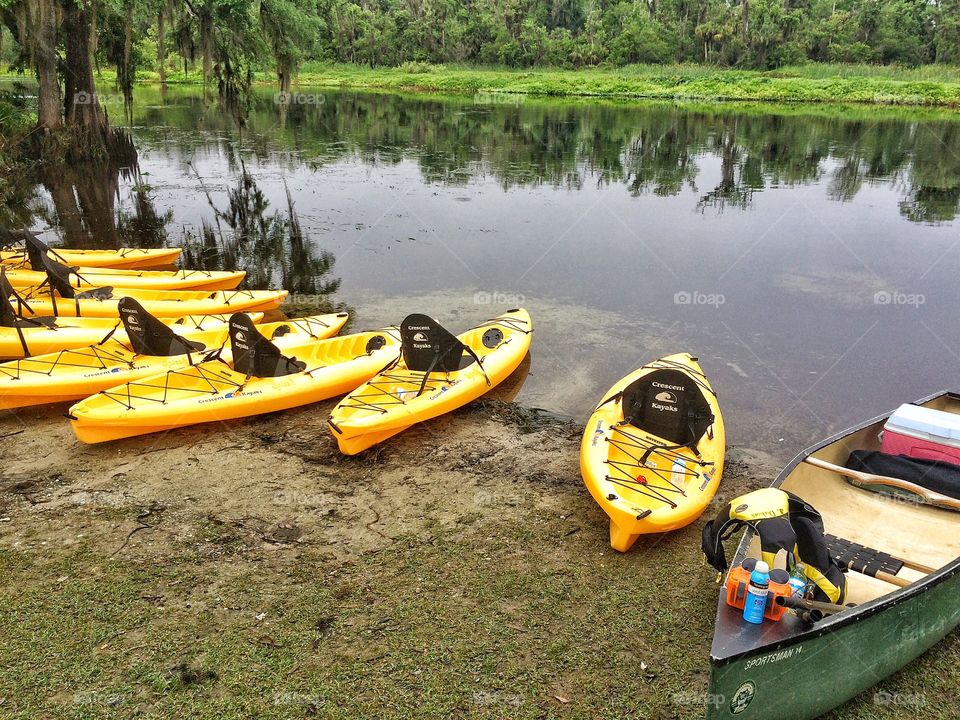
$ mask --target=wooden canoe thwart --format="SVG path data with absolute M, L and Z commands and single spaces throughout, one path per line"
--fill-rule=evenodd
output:
M 877 477 L 858 478 L 843 466 L 853 450 L 880 450 L 879 434 L 888 415 L 868 421 L 804 451 L 783 470 L 773 484 L 804 499 L 822 513 L 831 555 L 848 569 L 846 607 L 813 608 L 817 622 L 807 622 L 790 612 L 779 621 L 753 625 L 742 620 L 742 611 L 727 606 L 722 595 L 719 599 L 711 659 L 711 677 L 707 718 L 808 720 L 819 716 L 873 686 L 929 649 L 960 623 L 960 515 L 948 508 L 870 492 L 854 484 L 861 480 L 877 485 Z M 915 404 L 960 415 L 960 393 L 944 392 L 919 401 Z M 759 554 L 759 541 L 750 530 L 741 539 L 732 566 Z

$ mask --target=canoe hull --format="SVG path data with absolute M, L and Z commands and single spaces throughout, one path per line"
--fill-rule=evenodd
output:
M 789 644 L 764 648 L 760 652 L 712 666 L 707 715 L 708 720 L 757 720 L 774 717 L 786 720 L 806 720 L 816 718 L 876 685 L 933 646 L 960 624 L 960 604 L 956 601 L 960 588 L 960 568 L 955 564 L 943 569 L 926 587 L 926 591 L 914 592 L 901 600 L 879 604 L 871 615 L 802 636 Z

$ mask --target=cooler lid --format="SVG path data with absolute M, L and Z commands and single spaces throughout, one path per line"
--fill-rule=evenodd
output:
M 890 416 L 885 425 L 885 430 L 898 431 L 913 435 L 921 433 L 960 443 L 960 415 L 910 404 L 903 404 Z

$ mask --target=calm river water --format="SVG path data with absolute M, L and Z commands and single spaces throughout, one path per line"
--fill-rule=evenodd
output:
M 80 169 L 25 186 L 22 204 L 4 209 L 5 222 L 42 229 L 47 240 L 75 245 L 188 243 L 190 262 L 211 267 L 238 265 L 251 271 L 251 286 L 284 285 L 302 305 L 343 304 L 351 310 L 354 329 L 395 323 L 411 311 L 430 313 L 455 332 L 517 304 L 529 308 L 536 326 L 531 370 L 518 401 L 584 420 L 604 391 L 619 377 L 659 355 L 686 350 L 698 355 L 720 395 L 731 442 L 788 457 L 818 438 L 937 389 L 960 386 L 960 221 L 960 114 L 912 114 L 892 110 L 567 102 L 488 96 L 449 98 L 303 90 L 284 106 L 264 89 L 241 124 L 196 89 L 138 90 L 132 120 L 140 173 Z M 124 109 L 105 97 L 112 118 L 120 123 Z

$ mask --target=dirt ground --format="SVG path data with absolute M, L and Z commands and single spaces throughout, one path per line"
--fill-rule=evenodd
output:
M 577 459 L 581 425 L 490 397 L 442 419 L 415 428 L 356 458 L 341 457 L 323 422 L 333 402 L 257 419 L 96 446 L 78 444 L 59 406 L 0 417 L 0 606 L 0 718 L 182 717 L 282 717 L 684 718 L 701 716 L 717 586 L 699 551 L 700 522 L 678 533 L 642 539 L 628 554 L 613 553 L 607 542 L 607 520 L 581 484 Z M 891 693 L 923 692 L 926 699 L 953 691 L 960 644 L 953 638 L 883 686 Z M 779 463 L 759 453 L 731 446 L 718 502 L 770 482 Z M 902 706 L 877 706 L 869 693 L 835 714 L 839 718 L 905 717 Z

